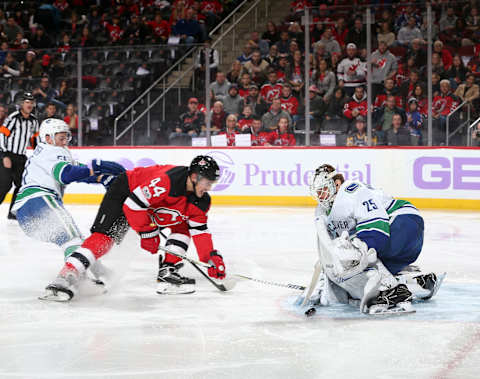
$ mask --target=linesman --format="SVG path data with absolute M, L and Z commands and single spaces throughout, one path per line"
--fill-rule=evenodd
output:
M 19 110 L 12 113 L 8 116 L 0 127 L 0 204 L 2 203 L 6 195 L 14 182 L 15 188 L 9 210 L 8 219 L 15 219 L 15 216 L 10 212 L 21 184 L 25 163 L 27 159 L 26 154 L 26 150 L 28 145 L 35 147 L 39 129 L 38 119 L 32 114 L 35 104 L 33 95 L 29 92 L 25 92 L 21 99 Z

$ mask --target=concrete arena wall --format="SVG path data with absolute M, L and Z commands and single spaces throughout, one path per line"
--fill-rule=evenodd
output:
M 116 161 L 124 165 L 127 169 L 154 164 L 170 164 L 187 165 L 196 154 L 208 154 L 215 158 L 221 167 L 222 171 L 220 179 L 211 192 L 214 204 L 237 205 L 263 205 L 300 206 L 315 205 L 308 193 L 308 179 L 314 169 L 323 163 L 331 163 L 348 179 L 359 180 L 380 188 L 398 198 L 408 199 L 421 208 L 464 209 L 480 209 L 480 149 L 476 148 L 316 148 L 305 147 L 283 148 L 237 148 L 133 147 L 98 147 L 96 148 L 71 148 L 74 158 L 85 163 L 97 158 Z M 91 185 L 74 183 L 68 186 L 64 199 L 66 203 L 95 204 L 100 202 L 104 192 L 102 185 Z

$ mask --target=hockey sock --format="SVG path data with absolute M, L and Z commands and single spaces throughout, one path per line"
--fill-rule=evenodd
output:
M 82 273 L 99 258 L 108 252 L 112 247 L 114 242 L 112 238 L 100 233 L 94 233 L 89 237 L 88 237 L 78 249 L 67 257 L 66 263 L 74 266 L 78 272 Z

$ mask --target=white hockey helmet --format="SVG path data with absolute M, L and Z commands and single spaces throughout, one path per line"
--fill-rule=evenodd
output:
M 333 166 L 327 164 L 323 164 L 316 169 L 314 174 L 311 178 L 309 187 L 311 196 L 322 206 L 328 211 L 331 209 L 336 193 L 336 188 L 334 180 L 334 176 L 338 174 L 337 173 Z
M 57 133 L 67 133 L 68 141 L 69 143 L 71 139 L 71 133 L 69 127 L 63 120 L 52 118 L 48 118 L 41 123 L 39 133 L 41 143 L 42 142 L 47 143 L 46 136 L 49 135 L 53 139 Z

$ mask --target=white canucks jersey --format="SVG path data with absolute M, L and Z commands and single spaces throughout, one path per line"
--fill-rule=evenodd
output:
M 331 209 L 326 218 L 327 228 L 332 238 L 340 236 L 343 231 L 347 231 L 351 235 L 357 235 L 362 239 L 360 235 L 368 235 L 371 239 L 378 233 L 390 237 L 390 225 L 398 214 L 414 214 L 419 215 L 418 210 L 408 201 L 395 199 L 382 191 L 356 181 L 345 181 L 341 186 L 338 191 Z M 317 214 L 321 212 L 320 205 L 317 209 Z
M 68 165 L 74 163 L 71 153 L 67 148 L 60 147 L 44 143 L 39 143 L 34 151 L 32 156 L 27 161 L 23 175 L 22 182 L 22 186 L 16 199 L 14 210 L 19 209 L 27 200 L 35 197 L 47 195 L 54 196 L 61 200 L 63 196 L 65 185 L 61 180 L 61 175 L 64 168 Z

